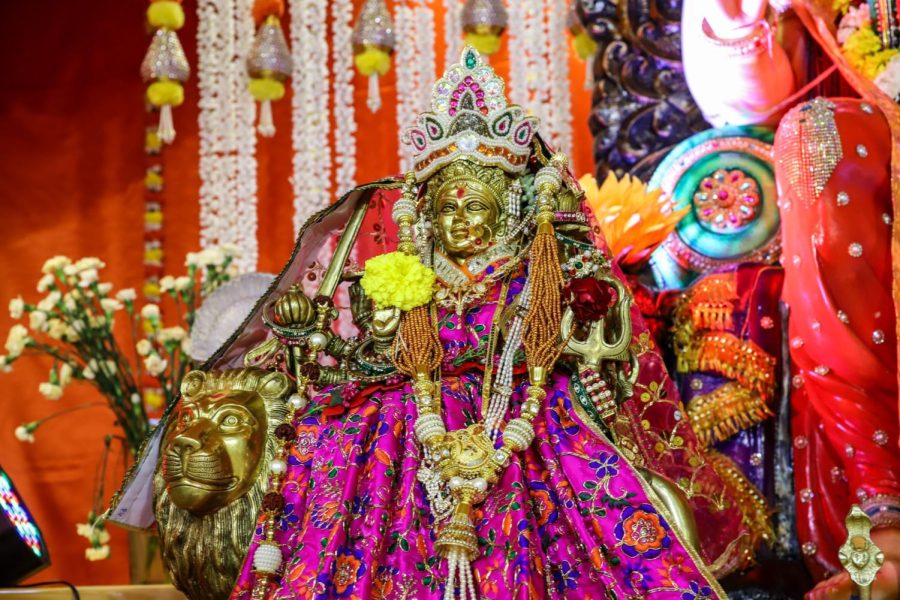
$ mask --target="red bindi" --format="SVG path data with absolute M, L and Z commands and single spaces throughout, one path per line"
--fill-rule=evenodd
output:
M 461 187 L 459 187 L 456 192 L 457 198 L 463 198 L 463 197 L 465 194 L 465 189 Z

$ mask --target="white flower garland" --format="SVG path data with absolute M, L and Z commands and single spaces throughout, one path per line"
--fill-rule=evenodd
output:
M 327 30 L 327 4 L 325 0 L 289 0 L 290 38 L 293 62 L 292 83 L 292 133 L 293 151 L 294 230 L 296 234 L 311 215 L 327 207 L 330 203 L 331 167 L 330 124 L 328 83 L 329 77 Z
M 445 70 L 458 61 L 461 54 L 463 45 L 461 21 L 463 3 L 459 0 L 443 0 L 444 10 L 444 22 L 443 22 L 445 45 Z M 515 0 L 510 4 L 517 4 Z
M 550 0 L 548 3 L 547 34 L 545 38 L 549 63 L 548 83 L 550 100 L 548 104 L 549 110 L 549 130 L 553 147 L 571 156 L 572 146 L 572 111 L 569 75 L 569 52 L 568 35 L 566 31 L 566 12 L 570 8 L 565 0 Z
M 251 0 L 201 0 L 198 4 L 198 83 L 200 94 L 199 128 L 200 214 L 201 246 L 205 248 L 225 244 L 234 244 L 240 249 L 241 257 L 235 262 L 242 271 L 255 269 L 258 252 L 256 237 L 257 214 L 256 207 L 256 173 L 254 120 L 256 107 L 246 91 L 246 59 L 254 34 Z
M 512 103 L 528 108 L 530 104 L 526 80 L 528 58 L 526 50 L 525 28 L 526 24 L 526 11 L 528 0 L 511 0 L 508 4 L 508 24 L 507 31 L 510 61 L 510 71 L 508 81 L 509 86 L 508 93 Z
M 418 6 L 414 9 L 415 19 L 415 37 L 417 58 L 419 62 L 417 82 L 418 92 L 415 96 L 418 100 L 417 114 L 431 109 L 430 108 L 433 85 L 437 78 L 435 70 L 436 61 L 435 50 L 435 22 L 433 9 L 424 4 Z M 412 125 L 412 119 L 407 126 Z
M 356 135 L 357 127 L 354 110 L 354 69 L 352 40 L 353 28 L 353 0 L 331 0 L 332 28 L 332 55 L 335 133 L 335 173 L 336 195 L 340 196 L 356 186 Z
M 418 69 L 420 64 L 416 57 L 416 24 L 414 10 L 404 2 L 398 2 L 395 7 L 394 22 L 396 37 L 395 55 L 393 63 L 396 70 L 396 116 L 398 131 L 400 171 L 404 173 L 412 169 L 413 148 L 403 142 L 403 136 L 406 129 L 413 124 L 417 114 L 418 98 Z

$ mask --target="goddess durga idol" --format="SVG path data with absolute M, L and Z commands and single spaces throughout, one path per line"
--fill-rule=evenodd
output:
M 610 257 L 562 155 L 554 154 L 537 134 L 539 121 L 505 100 L 503 80 L 469 47 L 435 85 L 430 109 L 406 133 L 415 150 L 414 169 L 401 180 L 388 178 L 356 189 L 305 224 L 290 262 L 242 326 L 202 369 L 184 379 L 181 399 L 155 431 L 110 512 L 110 520 L 138 527 L 158 526 L 166 559 L 176 585 L 192 597 L 275 598 L 724 598 L 715 578 L 745 564 L 759 539 L 742 507 L 755 505 L 735 472 L 722 476 L 700 450 L 663 363 Z M 328 247 L 324 273 L 307 270 L 322 257 Z M 349 297 L 349 312 L 337 306 Z

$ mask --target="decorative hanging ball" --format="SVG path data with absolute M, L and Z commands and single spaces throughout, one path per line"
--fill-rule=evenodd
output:
M 577 0 L 573 4 L 567 16 L 567 27 L 572 37 L 572 47 L 579 59 L 585 63 L 585 80 L 584 85 L 585 89 L 592 89 L 594 83 L 593 72 L 593 58 L 598 51 L 599 47 L 597 43 L 590 35 L 585 27 L 577 8 Z
M 185 14 L 180 2 L 172 0 L 158 0 L 152 2 L 148 8 L 147 13 L 147 22 L 155 29 L 163 28 L 175 31 L 183 27 L 185 20 Z
M 260 105 L 258 132 L 265 137 L 272 137 L 276 132 L 270 103 L 280 100 L 285 94 L 285 82 L 291 75 L 293 63 L 279 18 L 284 12 L 283 0 L 258 0 L 254 5 L 254 18 L 262 19 L 247 60 L 247 66 L 250 79 L 248 86 L 250 94 Z
M 147 11 L 147 21 L 155 30 L 150 46 L 141 64 L 141 77 L 147 85 L 146 98 L 149 103 L 160 111 L 158 138 L 164 143 L 170 143 L 176 138 L 171 108 L 184 102 L 184 94 L 183 83 L 189 78 L 190 70 L 184 51 L 175 31 L 184 25 L 185 15 L 180 3 L 172 0 L 159 0 L 151 3 Z
M 383 0 L 366 0 L 362 7 L 354 27 L 352 38 L 355 65 L 359 73 L 368 78 L 369 83 L 367 105 L 372 113 L 377 112 L 381 105 L 379 82 L 378 78 L 389 71 L 391 64 L 391 58 L 395 45 L 395 38 L 392 20 Z
M 461 17 L 465 43 L 474 48 L 483 55 L 492 55 L 500 49 L 502 32 L 506 29 L 508 18 L 507 12 L 502 0 L 466 0 L 462 10 Z

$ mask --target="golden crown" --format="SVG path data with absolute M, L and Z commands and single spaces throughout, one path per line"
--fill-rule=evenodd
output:
M 531 142 L 540 122 L 536 117 L 527 116 L 524 109 L 517 105 L 509 105 L 504 94 L 505 83 L 473 48 L 467 47 L 463 50 L 460 62 L 449 67 L 443 77 L 434 84 L 431 105 L 432 111 L 420 114 L 415 125 L 405 132 L 404 141 L 412 145 L 416 152 L 414 159 L 414 171 L 419 182 L 424 181 L 442 167 L 460 158 L 488 166 L 496 166 L 511 174 L 518 174 L 525 170 L 531 151 Z

